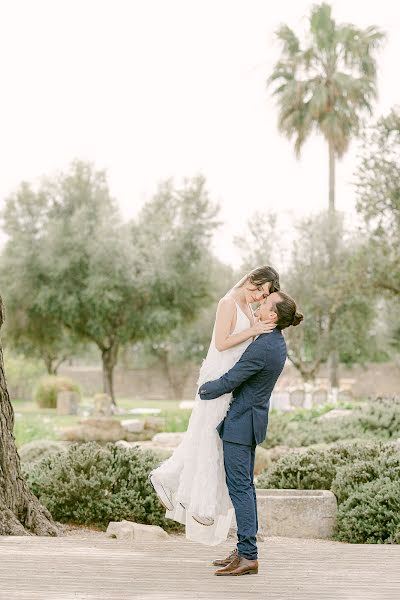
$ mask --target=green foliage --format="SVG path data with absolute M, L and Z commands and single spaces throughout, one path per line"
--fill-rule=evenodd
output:
M 319 413 L 314 413 L 306 410 L 301 417 L 301 413 L 275 413 L 269 420 L 267 436 L 263 446 L 267 448 L 277 445 L 286 445 L 290 447 L 300 447 L 323 443 L 331 443 L 342 440 L 362 439 L 369 440 L 377 439 L 386 440 L 392 440 L 400 437 L 400 397 L 382 397 L 363 403 L 359 405 L 355 404 L 351 413 L 346 416 L 323 420 L 318 420 Z
M 387 115 L 379 119 L 375 124 L 364 131 L 362 152 L 355 176 L 355 182 L 357 193 L 357 210 L 364 219 L 365 223 L 365 237 L 368 241 L 366 251 L 370 258 L 367 274 L 371 282 L 377 290 L 383 290 L 398 298 L 400 294 L 400 183 L 399 179 L 400 165 L 400 110 L 397 106 Z M 393 319 L 387 332 L 392 336 L 397 327 L 397 340 L 400 340 L 399 330 L 400 326 L 398 319 Z M 398 313 L 398 305 L 391 312 Z
M 400 481 L 400 451 L 391 445 L 385 446 L 385 451 L 368 459 L 359 458 L 338 468 L 336 474 L 335 478 L 332 483 L 331 489 L 337 497 L 339 503 L 345 502 L 354 492 L 354 489 L 364 484 L 374 480 L 380 477 L 386 477 L 393 481 Z
M 174 187 L 171 181 L 161 184 L 153 199 L 147 202 L 136 220 L 123 225 L 115 200 L 111 197 L 104 171 L 96 170 L 92 164 L 75 160 L 67 171 L 43 181 L 36 192 L 25 182 L 16 193 L 8 198 L 2 216 L 9 239 L 5 249 L 0 279 L 5 291 L 6 306 L 10 305 L 9 326 L 10 340 L 31 355 L 36 354 L 45 360 L 49 371 L 81 344 L 92 342 L 100 349 L 109 394 L 113 396 L 112 375 L 121 345 L 142 341 L 153 336 L 166 336 L 196 319 L 201 309 L 212 301 L 210 277 L 214 260 L 209 249 L 211 235 L 217 224 L 215 220 L 217 209 L 210 200 L 204 178 L 200 176 L 185 180 L 182 186 Z
M 163 518 L 165 512 L 147 478 L 150 471 L 157 466 L 159 460 L 151 452 L 141 450 L 136 447 L 130 449 L 120 448 L 110 443 L 103 447 L 93 442 L 84 444 L 73 444 L 66 453 L 53 455 L 43 459 L 29 473 L 29 483 L 34 493 L 49 510 L 54 518 L 61 522 L 72 522 L 84 524 L 95 524 L 105 528 L 110 521 L 119 521 L 123 519 L 170 528 L 178 528 L 174 521 Z
M 341 361 L 348 364 L 361 363 L 371 359 L 376 346 L 371 338 L 371 331 L 376 312 L 372 291 L 366 278 L 367 260 L 357 236 L 346 227 L 343 217 L 337 214 L 334 219 L 336 244 L 334 264 L 331 262 L 329 245 L 333 217 L 324 213 L 305 219 L 297 226 L 297 238 L 294 240 L 291 265 L 285 277 L 285 289 L 296 299 L 300 299 L 300 307 L 305 316 L 302 327 L 290 328 L 284 333 L 288 343 L 289 357 L 305 378 L 313 377 L 321 363 L 327 360 L 330 350 L 334 347 L 339 353 Z
M 353 492 L 338 508 L 337 530 L 335 536 L 335 540 L 353 543 L 377 543 L 400 544 L 400 480 L 397 473 L 397 480 L 393 480 L 385 475 L 356 487 Z
M 307 489 L 330 489 L 339 466 L 345 465 L 356 460 L 367 460 L 376 459 L 385 449 L 383 442 L 340 442 L 328 449 L 317 449 L 311 448 L 299 453 L 290 453 L 282 457 L 273 464 L 270 469 L 260 475 L 257 481 L 257 487 L 268 488 Z M 391 446 L 386 452 L 394 452 Z
M 281 44 L 282 52 L 279 60 L 276 64 L 268 82 L 274 85 L 274 95 L 278 98 L 280 111 L 279 116 L 279 128 L 289 138 L 295 137 L 295 151 L 298 156 L 304 143 L 314 131 L 319 131 L 332 146 L 336 156 L 341 157 L 347 150 L 351 137 L 357 132 L 362 114 L 371 112 L 371 103 L 376 95 L 376 73 L 377 69 L 375 55 L 384 40 L 385 36 L 377 27 L 371 26 L 363 30 L 349 24 L 339 24 L 333 19 L 330 5 L 323 3 L 312 7 L 309 18 L 309 29 L 308 36 L 303 45 L 294 32 L 286 25 L 282 25 L 275 34 Z
M 18 354 L 5 347 L 4 352 L 4 362 L 7 385 L 11 399 L 19 398 L 17 399 L 31 400 L 33 395 L 33 390 L 39 378 L 44 375 L 45 369 L 38 359 L 32 359 L 24 355 Z
M 77 392 L 81 396 L 80 388 L 78 384 L 70 378 L 57 376 L 46 376 L 41 379 L 38 384 L 35 391 L 35 401 L 40 408 L 56 408 L 57 404 L 57 394 L 62 391 L 68 391 Z

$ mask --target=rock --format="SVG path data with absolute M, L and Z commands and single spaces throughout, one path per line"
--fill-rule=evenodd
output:
M 139 433 L 143 431 L 144 429 L 144 422 L 143 420 L 135 419 L 131 419 L 129 420 L 122 420 L 121 423 L 122 427 L 124 427 L 127 431 L 135 433 Z
M 125 429 L 121 425 L 120 421 L 116 419 L 104 417 L 94 418 L 96 417 L 90 417 L 90 418 L 79 420 L 80 426 L 66 429 L 62 432 L 62 439 L 70 441 L 79 442 L 97 441 L 100 442 L 114 442 L 125 438 L 127 433 Z
M 126 448 L 129 449 L 136 446 L 137 444 L 134 442 L 129 442 L 125 440 L 119 440 L 115 442 L 115 445 L 122 448 Z
M 110 522 L 106 532 L 107 537 L 115 538 L 128 541 L 151 541 L 167 539 L 170 537 L 167 532 L 158 526 L 141 524 L 125 520 L 120 521 L 122 522 Z
M 80 396 L 78 392 L 64 390 L 57 392 L 57 406 L 56 404 L 57 411 L 57 415 L 76 415 L 78 412 L 78 404 L 80 400 Z
M 259 530 L 266 536 L 274 536 L 304 538 L 313 538 L 330 539 L 333 534 L 337 516 L 337 501 L 335 495 L 330 491 L 324 490 L 262 489 L 256 489 Z M 232 528 L 237 528 L 235 514 L 232 523 Z
M 155 445 L 171 447 L 177 447 L 181 442 L 184 436 L 185 432 L 164 432 L 160 433 L 157 433 L 152 439 L 153 444 Z
M 145 419 L 144 426 L 145 429 L 151 429 L 162 432 L 166 425 L 166 421 L 164 417 L 150 416 Z
M 18 453 L 22 463 L 33 465 L 46 456 L 61 452 L 65 452 L 68 448 L 68 444 L 58 441 L 42 439 L 44 440 L 35 440 L 25 444 L 18 449 Z
M 107 394 L 101 393 L 103 394 L 96 394 L 93 399 L 94 405 L 92 415 L 96 417 L 111 417 L 113 413 L 112 406 L 112 401 L 111 397 Z
M 315 420 L 319 421 L 323 421 L 331 419 L 346 417 L 353 414 L 353 410 L 343 409 L 333 409 L 321 415 Z

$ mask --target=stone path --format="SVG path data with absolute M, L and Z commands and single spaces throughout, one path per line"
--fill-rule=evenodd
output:
M 234 546 L 231 539 L 217 547 L 210 548 L 176 537 L 160 542 L 129 543 L 95 536 L 82 538 L 72 537 L 49 538 L 41 537 L 0 537 L 0 600 L 242 600 L 400 600 L 400 546 L 344 544 L 330 541 L 281 538 L 268 538 L 259 544 L 260 564 L 259 574 L 239 577 L 216 577 L 211 563 L 214 558 L 227 555 Z

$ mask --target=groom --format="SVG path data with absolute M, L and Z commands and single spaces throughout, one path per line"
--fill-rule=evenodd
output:
M 226 418 L 216 427 L 223 442 L 224 463 L 229 494 L 236 513 L 238 543 L 237 548 L 226 559 L 214 561 L 215 565 L 225 566 L 216 571 L 214 575 L 242 575 L 248 573 L 258 573 L 258 556 L 256 538 L 258 526 L 256 496 L 254 484 L 254 469 L 255 447 L 265 439 L 268 421 L 269 399 L 276 382 L 283 369 L 287 354 L 285 339 L 281 333 L 280 320 L 276 311 L 276 305 L 282 301 L 278 291 L 269 295 L 256 314 L 262 320 L 276 321 L 276 327 L 272 332 L 260 335 L 255 341 L 250 344 L 234 367 L 219 379 L 201 384 L 199 391 L 201 400 L 211 400 L 229 392 L 233 392 L 233 398 Z

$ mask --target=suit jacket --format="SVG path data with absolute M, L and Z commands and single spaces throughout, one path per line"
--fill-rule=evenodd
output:
M 217 427 L 221 439 L 247 445 L 260 444 L 266 437 L 270 397 L 275 384 L 283 369 L 287 355 L 286 342 L 280 330 L 276 328 L 270 333 L 261 335 L 249 345 L 238 362 L 225 374 L 218 379 L 202 384 L 199 389 L 199 395 L 202 400 L 210 400 L 218 397 L 226 393 L 233 392 L 233 397 L 226 416 Z

